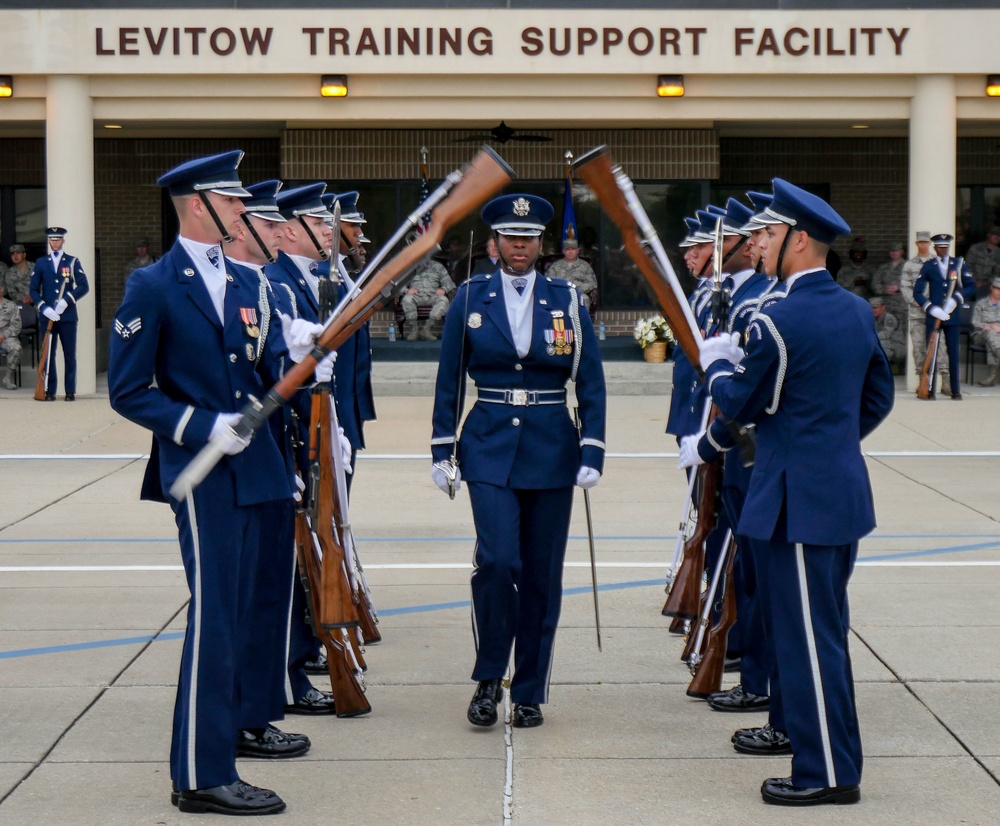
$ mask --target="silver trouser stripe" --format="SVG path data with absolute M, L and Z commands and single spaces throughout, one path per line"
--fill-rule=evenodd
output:
M 183 445 L 183 433 L 194 412 L 194 407 L 189 405 L 182 415 L 175 429 L 173 439 L 176 445 Z
M 805 635 L 815 697 L 822 749 L 827 776 L 827 785 L 832 787 L 837 785 L 827 718 L 824 693 L 811 612 L 803 545 L 796 543 L 795 548 L 803 627 Z
M 500 389 L 496 388 L 477 388 L 478 400 L 482 402 L 518 406 L 551 405 L 564 405 L 566 400 L 566 389 L 551 390 Z
M 197 751 L 198 679 L 200 663 L 200 651 L 202 616 L 202 594 L 200 542 L 193 492 L 189 486 L 186 491 L 186 501 L 188 510 L 193 549 L 194 573 L 193 579 L 194 587 L 193 599 L 195 604 L 193 627 L 188 629 L 192 636 L 192 660 L 190 668 L 190 682 L 187 701 L 188 712 L 186 737 L 187 741 L 186 759 L 188 766 L 188 782 L 191 788 L 199 788 L 196 757 Z

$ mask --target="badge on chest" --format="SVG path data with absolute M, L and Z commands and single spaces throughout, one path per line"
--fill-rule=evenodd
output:
M 246 332 L 249 337 L 254 339 L 259 338 L 260 334 L 257 318 L 257 312 L 256 308 L 250 307 L 251 308 L 241 307 L 240 312 L 241 319 L 245 327 Z
M 574 334 L 572 329 L 567 329 L 565 323 L 564 312 L 558 311 L 552 311 L 552 329 L 545 329 L 545 339 L 547 344 L 546 351 L 548 355 L 570 355 L 573 351 Z

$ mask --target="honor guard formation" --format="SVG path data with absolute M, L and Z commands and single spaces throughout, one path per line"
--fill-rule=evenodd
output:
M 548 698 L 574 489 L 596 487 L 604 471 L 607 410 L 604 370 L 588 308 L 588 280 L 570 243 L 563 264 L 544 276 L 535 268 L 554 206 L 533 194 L 501 194 L 514 172 L 487 147 L 465 168 L 450 174 L 413 214 L 432 217 L 417 235 L 412 216 L 369 261 L 357 192 L 329 193 L 321 181 L 285 189 L 277 179 L 244 186 L 238 150 L 184 163 L 159 178 L 177 213 L 180 237 L 158 261 L 141 244 L 113 325 L 108 386 L 113 409 L 153 432 L 141 498 L 168 503 L 173 511 L 190 594 L 170 749 L 171 801 L 180 811 L 262 816 L 286 809 L 281 796 L 242 778 L 237 758 L 296 758 L 310 751 L 309 737 L 284 730 L 286 714 L 356 717 L 373 711 L 365 695 L 368 647 L 382 638 L 349 518 L 350 491 L 366 423 L 375 419 L 368 318 L 400 295 L 409 337 L 436 338 L 431 327 L 444 316 L 431 426 L 432 482 L 452 499 L 466 483 L 475 533 L 472 577 L 473 693 L 465 714 L 472 727 L 494 727 L 507 689 L 515 728 L 541 727 Z M 860 801 L 862 753 L 849 651 L 847 590 L 861 539 L 875 527 L 872 491 L 860 444 L 893 408 L 893 377 L 871 304 L 825 269 L 830 246 L 851 229 L 828 203 L 788 182 L 695 212 L 680 248 L 697 286 L 687 297 L 629 179 L 602 147 L 578 158 L 573 167 L 621 231 L 623 246 L 647 281 L 677 340 L 667 431 L 677 438 L 687 495 L 663 605 L 693 678 L 687 692 L 721 713 L 767 712 L 767 723 L 734 731 L 732 747 L 744 755 L 791 755 L 789 775 L 763 780 L 765 803 L 795 806 Z M 925 338 L 944 336 L 951 365 L 958 365 L 956 309 L 974 288 L 963 261 L 949 257 L 950 235 L 934 235 L 935 257 L 903 263 L 876 279 L 886 308 L 899 292 L 923 308 Z M 51 251 L 31 276 L 30 295 L 64 349 L 67 397 L 71 401 L 77 302 L 88 290 L 79 261 L 62 251 L 63 229 L 49 228 Z M 490 232 L 487 257 L 459 287 L 430 258 L 454 224 L 478 209 Z M 1000 276 L 977 322 L 989 341 L 993 379 L 1000 344 Z M 55 398 L 55 359 L 50 354 L 45 398 Z M 957 369 L 951 369 L 951 397 L 960 398 Z M 420 305 L 431 307 L 426 327 L 419 328 Z M 329 676 L 329 690 L 312 683 L 315 675 Z M 570 383 L 578 409 L 566 408 Z

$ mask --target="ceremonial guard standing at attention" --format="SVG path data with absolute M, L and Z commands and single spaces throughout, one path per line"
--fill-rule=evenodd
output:
M 244 154 L 237 150 L 183 164 L 159 178 L 159 186 L 167 187 L 178 215 L 181 236 L 161 260 L 132 274 L 114 321 L 110 350 L 109 385 L 111 406 L 122 415 L 154 432 L 142 498 L 164 500 L 166 492 L 201 449 L 212 442 L 224 457 L 182 501 L 169 497 L 179 531 L 180 549 L 191 594 L 174 712 L 171 754 L 172 800 L 183 811 L 249 815 L 278 813 L 286 807 L 277 793 L 242 782 L 236 770 L 237 740 L 244 723 L 242 702 L 264 678 L 259 670 L 268 666 L 254 651 L 257 623 L 272 621 L 257 605 L 261 528 L 267 504 L 293 497 L 282 453 L 267 427 L 247 441 L 232 429 L 250 397 L 262 399 L 269 386 L 279 379 L 290 358 L 281 334 L 262 335 L 263 326 L 280 326 L 258 284 L 242 278 L 221 254 L 220 243 L 234 237 L 247 195 L 236 170 Z
M 721 336 L 702 342 L 701 360 L 709 393 L 724 414 L 736 421 L 757 424 L 756 461 L 738 529 L 740 533 L 760 541 L 759 578 L 762 605 L 770 611 L 786 726 L 792 749 L 792 776 L 765 780 L 760 791 L 765 802 L 786 806 L 859 801 L 862 753 L 848 643 L 849 620 L 847 586 L 857 556 L 858 540 L 875 528 L 873 494 L 859 443 L 891 412 L 894 388 L 891 370 L 877 337 L 870 304 L 838 286 L 824 266 L 827 253 L 835 238 L 851 229 L 825 201 L 780 179 L 775 179 L 773 203 L 754 218 L 768 225 L 763 254 L 787 285 L 786 297 L 761 311 L 749 327 L 746 353 L 732 337 Z
M 931 240 L 934 246 L 935 257 L 924 264 L 914 285 L 913 292 L 914 300 L 926 314 L 926 339 L 929 343 L 936 322 L 940 320 L 948 354 L 951 398 L 955 400 L 961 400 L 960 350 L 961 318 L 956 311 L 963 303 L 974 299 L 976 290 L 975 283 L 968 267 L 963 260 L 949 256 L 950 245 L 954 239 L 950 234 L 943 233 L 932 236 Z M 950 281 L 956 281 L 952 294 L 948 294 Z M 933 382 L 931 388 L 931 399 L 935 395 Z
M 513 194 L 494 199 L 483 208 L 483 219 L 493 228 L 500 252 L 500 267 L 495 274 L 475 276 L 460 286 L 446 317 L 433 411 L 432 480 L 445 492 L 458 490 L 463 477 L 468 485 L 477 537 L 472 578 L 473 629 L 477 655 L 472 679 L 479 682 L 466 716 L 474 726 L 491 726 L 497 721 L 497 704 L 503 696 L 502 681 L 514 649 L 514 671 L 510 686 L 514 727 L 533 727 L 543 723 L 541 704 L 547 702 L 555 632 L 560 611 L 563 567 L 575 484 L 587 489 L 598 483 L 604 463 L 606 398 L 603 370 L 591 321 L 576 288 L 564 281 L 546 279 L 534 271 L 543 231 L 555 212 L 547 201 L 532 195 Z M 574 381 L 583 431 L 579 435 L 566 408 L 566 381 Z M 477 385 L 478 399 L 458 432 L 467 373 Z
M 61 342 L 63 353 L 65 374 L 64 383 L 66 401 L 74 401 L 76 388 L 76 350 L 78 323 L 77 301 L 89 292 L 89 284 L 79 259 L 62 251 L 67 230 L 60 227 L 48 227 L 46 233 L 50 249 L 49 255 L 37 261 L 30 281 L 30 294 L 38 313 L 47 320 L 53 322 L 44 400 L 49 401 L 55 400 L 57 385 L 56 356 L 56 341 Z

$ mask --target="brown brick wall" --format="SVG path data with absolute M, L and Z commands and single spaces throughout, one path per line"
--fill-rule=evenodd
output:
M 285 130 L 282 140 L 282 174 L 288 180 L 419 180 L 422 146 L 428 147 L 429 177 L 438 180 L 468 161 L 483 141 L 460 140 L 471 135 L 482 134 L 482 130 Z M 603 143 L 611 147 L 615 160 L 623 165 L 634 180 L 662 180 L 713 179 L 719 174 L 719 142 L 714 130 L 639 129 L 629 130 L 522 130 L 527 133 L 552 137 L 552 142 L 512 142 L 493 146 L 523 180 L 551 180 L 562 178 L 566 149 L 579 155 Z
M 44 140 L 40 138 L 18 138 L 14 139 L 0 139 L 0 184 L 11 186 L 44 186 L 46 182 L 45 175 L 45 155 Z

